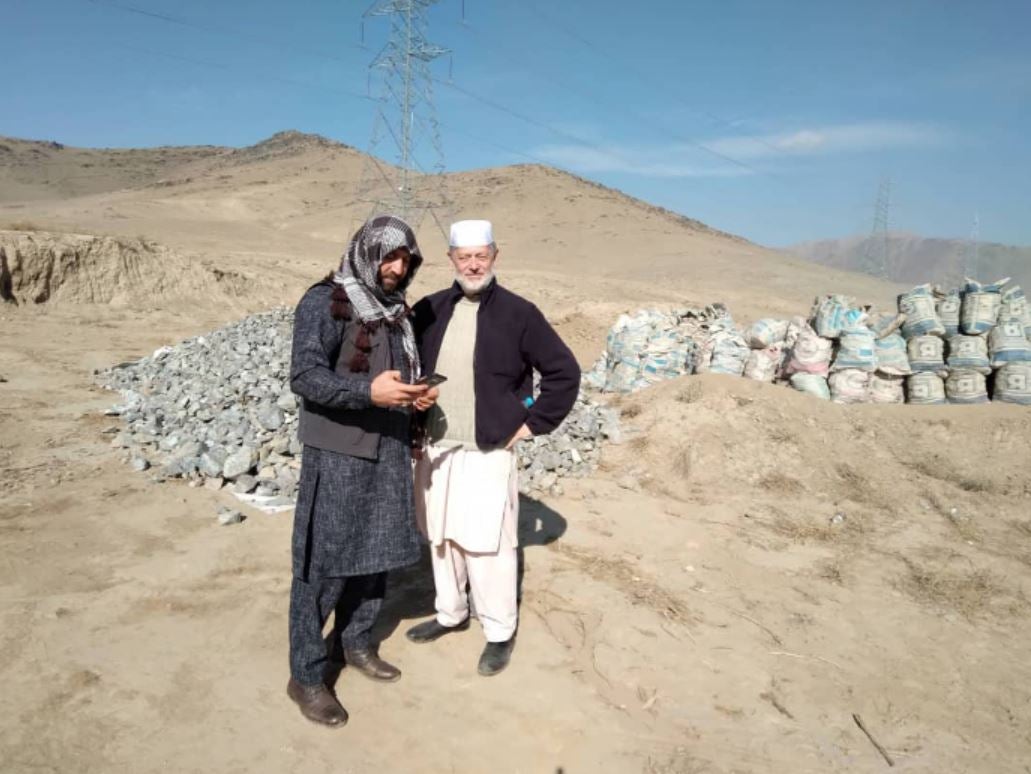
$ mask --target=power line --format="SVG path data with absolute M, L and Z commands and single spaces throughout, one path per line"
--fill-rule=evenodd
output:
M 445 122 L 438 122 L 440 127 L 486 147 L 490 147 L 525 159 L 532 162 L 563 169 L 561 165 L 543 158 L 482 137 L 459 127 Z M 116 44 L 118 48 L 140 54 L 178 61 L 228 72 L 243 72 L 243 70 L 221 62 L 178 54 L 127 44 Z M 258 76 L 263 80 L 270 80 L 332 94 L 338 94 L 371 103 L 377 103 L 377 99 L 368 95 L 313 82 L 262 74 Z M 517 118 L 528 121 L 546 130 L 601 151 L 600 147 L 591 145 L 579 138 L 510 110 L 502 105 L 488 101 L 488 104 Z M 482 100 L 476 95 L 447 82 L 434 79 L 435 83 L 440 83 L 453 88 L 473 99 Z M 381 177 L 386 181 L 390 178 L 385 175 Z M 395 135 L 392 139 L 397 143 L 398 139 Z M 248 72 L 252 77 L 257 74 Z
M 116 0 L 81 0 L 96 6 L 106 7 L 158 21 L 201 31 L 229 36 L 267 46 L 271 45 L 300 54 L 351 65 L 352 61 L 321 51 L 315 50 L 305 47 L 291 46 L 283 43 L 282 39 L 255 35 L 224 26 L 201 23 L 179 16 L 154 12 L 134 5 Z M 364 49 L 361 45 L 344 43 L 345 48 Z
M 153 12 L 118 0 L 83 0 L 93 5 L 116 9 L 162 22 L 213 33 L 226 35 L 265 44 L 272 43 L 271 39 L 258 37 L 219 25 L 203 24 L 182 17 Z M 459 87 L 450 80 L 446 81 L 434 78 L 434 82 L 450 87 L 478 101 L 566 139 L 604 154 L 618 158 L 629 166 L 634 166 L 636 162 L 608 148 L 603 148 L 584 139 L 558 129 L 544 122 L 537 121 Z M 714 149 L 697 140 L 664 130 L 665 134 L 675 141 L 683 142 L 724 161 L 754 173 L 774 178 L 778 177 Z M 556 84 L 570 92 L 578 93 L 606 109 L 610 101 L 594 93 L 551 78 Z M 317 50 L 292 48 L 277 39 L 274 43 L 278 48 L 299 52 L 305 55 L 337 62 L 346 62 L 347 60 Z M 631 113 L 645 125 L 653 124 L 647 117 L 637 113 Z M 586 39 L 575 36 L 586 45 L 592 46 Z M 464 5 L 462 26 L 469 26 L 464 20 Z M 383 0 L 389 4 L 394 0 Z
M 586 38 L 552 15 L 545 12 L 532 0 L 523 0 L 520 6 L 536 14 L 551 26 L 559 30 L 592 52 L 600 59 L 606 62 L 611 61 L 611 56 L 592 41 Z M 683 107 L 697 115 L 701 115 L 713 122 L 736 130 L 735 123 L 708 110 L 695 107 L 673 93 L 665 86 L 660 84 L 664 94 L 677 101 Z M 653 75 L 637 67 L 632 60 L 620 62 L 620 69 L 631 73 L 648 85 L 655 85 Z M 761 137 L 746 133 L 735 132 L 740 136 L 753 141 L 765 147 L 780 156 L 786 156 L 783 150 Z
M 638 126 L 646 127 L 664 135 L 675 142 L 689 145 L 711 156 L 755 174 L 787 182 L 778 175 L 771 173 L 709 146 L 702 141 L 672 131 L 663 123 L 657 122 L 651 117 L 631 109 L 624 104 L 619 105 L 621 115 L 635 118 Z M 614 101 L 608 96 L 583 87 L 573 85 L 556 77 L 553 72 L 546 73 L 547 82 L 558 86 L 591 102 L 607 111 L 612 109 Z M 490 41 L 493 47 L 506 50 L 512 57 L 525 58 L 525 51 L 517 51 L 492 35 Z M 484 37 L 490 34 L 480 30 L 477 35 Z M 581 143 L 583 138 L 577 138 Z M 607 150 L 608 155 L 614 155 Z
M 526 115 L 516 110 L 452 82 L 434 79 L 435 82 L 486 106 L 515 118 L 529 125 L 534 126 L 581 146 L 595 151 L 604 156 L 608 156 L 624 163 L 627 167 L 632 168 L 639 164 L 636 160 L 610 147 L 603 147 L 585 138 Z M 728 161 L 754 173 L 780 180 L 778 176 L 757 169 L 745 163 L 726 157 Z M 689 142 L 678 137 L 673 138 L 683 142 Z M 710 151 L 711 153 L 722 156 L 715 151 Z M 555 166 L 551 161 L 545 163 Z
M 618 160 L 631 168 L 637 164 L 636 160 L 626 156 L 614 149 L 601 146 L 594 142 L 527 115 L 495 100 L 486 97 L 456 83 L 431 76 L 429 81 L 443 86 L 479 103 L 581 146 Z M 112 0 L 82 0 L 93 5 L 102 6 L 147 16 L 157 21 L 191 27 L 201 30 L 240 37 L 239 33 L 229 29 L 199 24 L 179 18 L 149 12 L 134 6 Z M 162 57 L 176 59 L 228 71 L 235 69 L 228 65 L 175 54 L 125 45 L 126 48 Z M 337 92 L 353 98 L 378 102 L 374 98 L 342 89 L 332 90 L 324 86 L 279 76 L 262 76 L 269 80 Z M 700 146 L 704 150 L 754 173 L 776 178 L 776 176 L 713 150 Z M 561 167 L 554 163 L 522 152 L 509 150 L 521 156 L 554 167 Z M 306 51 L 309 55 L 341 61 L 317 51 Z M 480 143 L 494 147 L 502 147 L 481 138 L 476 138 Z M 679 141 L 700 144 L 674 136 Z M 572 87 L 565 84 L 564 88 L 574 91 Z M 468 137 L 474 137 L 466 132 L 462 132 Z
M 583 138 L 521 113 L 498 102 L 487 98 L 448 80 L 431 77 L 433 83 L 444 86 L 473 100 L 559 137 L 604 154 L 619 158 L 628 164 L 634 164 L 632 160 Z M 196 23 L 180 18 L 154 13 L 123 3 L 112 0 L 81 0 L 92 5 L 104 6 L 130 13 L 142 15 L 158 21 L 239 37 L 236 31 Z M 233 67 L 222 63 L 125 44 L 120 44 L 123 48 L 160 57 L 178 60 L 225 71 L 234 71 Z M 267 79 L 289 84 L 331 91 L 328 87 L 281 76 L 261 76 Z M 558 167 L 559 165 L 524 152 L 507 149 L 508 151 L 542 164 Z M 358 99 L 376 102 L 373 97 L 342 89 L 334 89 L 333 91 Z M 457 132 L 491 147 L 505 148 L 464 131 Z M 312 56 L 326 58 L 326 54 L 316 51 L 308 51 Z M 340 60 L 334 57 L 327 57 L 335 62 Z
M 630 165 L 633 161 L 583 138 L 526 115 L 495 101 L 478 94 L 453 82 L 431 77 L 432 82 L 450 89 L 466 97 L 519 120 L 589 149 L 618 158 Z M 122 48 L 143 54 L 180 61 L 230 72 L 240 70 L 224 63 L 126 44 L 117 44 Z M 368 95 L 344 89 L 327 87 L 321 84 L 278 76 L 262 75 L 263 79 L 276 81 L 286 84 L 341 94 L 356 99 L 375 103 L 380 101 Z M 493 147 L 543 165 L 561 168 L 561 165 L 526 152 L 515 150 L 449 125 L 439 124 L 448 130 L 464 136 L 488 147 Z M 152 14 L 124 4 L 98 0 L 82 0 L 95 5 L 102 5 L 132 13 L 141 13 L 158 21 L 188 26 L 207 31 L 216 31 L 212 28 L 157 14 Z M 392 132 L 393 128 L 386 125 L 382 130 Z M 385 181 L 389 176 L 384 173 L 378 176 Z M 399 143 L 399 138 L 395 136 L 394 141 Z M 314 56 L 323 56 L 314 51 Z
M 244 73 L 242 68 L 215 61 L 123 43 L 117 43 L 116 47 L 129 51 L 216 69 L 227 72 L 233 72 Z M 375 99 L 366 94 L 341 88 L 327 86 L 313 82 L 273 75 L 248 72 L 251 76 L 258 75 L 263 80 L 279 82 L 286 85 L 312 88 L 366 102 L 375 102 Z
M 570 171 L 560 165 L 553 162 L 531 154 L 510 147 L 469 133 L 464 130 L 447 123 L 441 122 L 440 126 L 449 132 L 466 138 L 481 145 L 526 159 L 528 161 L 545 166 L 550 166 L 568 172 Z

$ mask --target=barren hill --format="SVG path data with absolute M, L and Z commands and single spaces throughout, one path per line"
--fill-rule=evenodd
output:
M 11 151 L 0 157 L 0 225 L 29 221 L 47 230 L 145 237 L 177 249 L 207 255 L 231 272 L 275 272 L 283 277 L 283 301 L 291 301 L 307 282 L 335 262 L 350 235 L 368 212 L 355 196 L 366 157 L 349 147 L 314 135 L 286 131 L 248 148 L 162 148 L 142 150 L 90 150 L 13 140 L 0 140 Z M 627 299 L 639 297 L 702 303 L 723 299 L 741 316 L 803 312 L 817 293 L 844 289 L 872 301 L 890 302 L 894 288 L 869 277 L 814 267 L 810 263 L 769 250 L 573 175 L 535 164 L 449 174 L 445 182 L 455 201 L 456 216 L 482 216 L 494 220 L 502 251 L 502 271 L 517 282 L 526 271 L 574 278 L 579 284 L 607 278 L 627 282 Z M 428 219 L 419 230 L 420 241 L 438 270 L 443 270 L 444 239 Z M 426 281 L 436 283 L 447 277 L 430 269 Z
M 924 283 L 933 278 L 945 285 L 955 285 L 962 281 L 967 262 L 973 264 L 969 257 L 973 248 L 969 240 L 928 238 L 906 233 L 892 233 L 888 241 L 888 275 L 891 280 L 909 285 Z M 789 248 L 789 252 L 810 261 L 838 269 L 861 272 L 871 271 L 866 256 L 872 245 L 869 237 L 851 237 L 842 239 L 830 239 L 804 243 Z M 991 243 L 980 243 L 977 247 L 976 268 L 974 272 L 980 281 L 993 281 L 1005 277 L 1011 277 L 1025 287 L 1031 286 L 1031 248 Z
M 8 206 L 54 199 L 60 200 L 143 186 L 160 179 L 174 170 L 198 160 L 224 153 L 226 149 L 208 146 L 198 147 L 163 147 L 147 149 L 97 149 L 68 147 L 59 143 L 0 137 L 0 203 Z

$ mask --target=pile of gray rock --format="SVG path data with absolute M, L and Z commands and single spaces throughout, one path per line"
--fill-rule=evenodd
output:
M 126 427 L 112 439 L 112 446 L 125 450 L 126 460 L 136 472 L 150 471 L 158 479 L 186 479 L 196 486 L 229 487 L 238 495 L 252 496 L 269 507 L 287 506 L 296 498 L 302 449 L 297 437 L 298 402 L 288 385 L 293 310 L 278 309 L 252 316 L 171 347 L 163 347 L 148 357 L 97 372 L 100 384 L 121 394 L 121 402 L 106 413 L 122 418 Z M 619 440 L 618 414 L 581 395 L 572 413 L 555 433 L 522 443 L 519 452 L 521 490 L 528 494 L 560 494 L 562 478 L 585 476 L 597 466 L 602 439 Z
M 573 409 L 563 423 L 551 434 L 535 437 L 521 443 L 518 448 L 520 492 L 528 495 L 547 494 L 557 496 L 563 493 L 561 480 L 568 477 L 583 477 L 596 469 L 601 455 L 601 445 L 603 441 L 618 443 L 622 440 L 618 411 L 593 402 L 582 390 Z

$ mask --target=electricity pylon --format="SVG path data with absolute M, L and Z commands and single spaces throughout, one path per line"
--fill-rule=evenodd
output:
M 889 267 L 890 249 L 889 234 L 891 199 L 891 188 L 892 184 L 890 178 L 885 178 L 880 183 L 877 198 L 874 209 L 874 217 L 871 232 L 864 249 L 863 271 L 886 280 L 889 279 Z
M 434 60 L 449 54 L 450 50 L 429 42 L 426 36 L 426 10 L 439 0 L 376 0 L 361 17 L 363 38 L 365 21 L 374 17 L 386 17 L 390 23 L 390 38 L 369 66 L 369 96 L 377 84 L 376 110 L 365 167 L 358 185 L 357 199 L 365 216 L 381 213 L 398 214 L 416 229 L 428 213 L 442 231 L 453 210 L 444 179 L 444 156 L 434 102 L 430 65 Z

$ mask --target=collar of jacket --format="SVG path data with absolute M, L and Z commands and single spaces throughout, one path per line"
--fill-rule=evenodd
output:
M 489 303 L 494 294 L 497 284 L 497 278 L 493 277 L 487 286 L 482 289 L 478 295 L 481 304 Z M 456 280 L 450 288 L 450 295 L 449 299 L 452 306 L 458 302 L 462 297 L 466 295 L 460 284 Z

